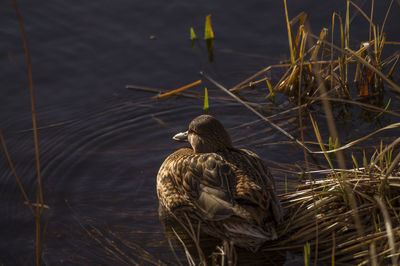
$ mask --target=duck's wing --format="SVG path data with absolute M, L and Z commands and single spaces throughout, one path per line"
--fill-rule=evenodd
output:
M 279 200 L 275 192 L 275 182 L 270 171 L 259 156 L 249 150 L 243 149 L 231 152 L 225 156 L 228 158 L 235 177 L 235 185 L 234 189 L 235 199 L 237 202 L 249 205 L 254 205 L 264 210 L 264 213 L 269 214 L 270 220 L 272 217 L 275 222 L 280 223 L 283 217 L 282 210 Z
M 182 180 L 183 166 L 185 162 L 185 158 L 189 157 L 193 152 L 190 148 L 184 148 L 175 152 L 167 157 L 161 166 L 158 173 L 157 178 L 157 196 L 158 196 L 160 205 L 170 211 L 182 208 L 192 208 L 193 206 L 190 200 L 182 190 L 181 186 Z
M 181 149 L 168 157 L 165 161 L 160 169 L 158 176 L 158 196 L 169 209 L 173 211 L 186 206 L 192 206 L 198 216 L 207 220 L 221 220 L 234 215 L 247 219 L 249 214 L 234 202 L 233 196 L 231 189 L 235 185 L 231 183 L 232 179 L 232 170 L 229 163 L 226 162 L 223 157 L 215 153 L 194 154 L 192 151 Z

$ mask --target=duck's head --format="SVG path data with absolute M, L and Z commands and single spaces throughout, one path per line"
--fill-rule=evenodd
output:
M 192 147 L 195 153 L 204 153 L 215 152 L 226 149 L 232 147 L 232 143 L 231 139 L 229 135 L 221 123 L 217 119 L 210 115 L 201 115 L 192 120 L 192 121 L 189 125 L 188 131 L 181 133 L 176 134 L 173 139 L 177 141 L 188 141 Z

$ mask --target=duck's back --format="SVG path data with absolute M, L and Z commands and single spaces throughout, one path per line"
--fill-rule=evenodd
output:
M 235 201 L 242 205 L 246 206 L 247 210 L 252 210 L 258 212 L 253 215 L 256 219 L 260 217 L 268 222 L 274 221 L 278 224 L 282 219 L 282 211 L 280 203 L 275 192 L 275 183 L 271 172 L 257 154 L 245 149 L 233 149 L 221 152 L 221 154 L 229 164 L 233 174 L 231 179 L 235 181 L 234 189 L 235 193 L 234 197 Z M 257 223 L 263 223 L 260 219 Z
M 191 148 L 183 148 L 168 156 L 160 168 L 157 178 L 157 192 L 161 205 L 171 211 L 191 210 L 204 219 L 213 221 L 225 219 L 235 215 L 255 224 L 278 223 L 282 217 L 281 207 L 275 193 L 275 185 L 271 174 L 260 158 L 249 150 L 228 149 L 215 153 L 194 153 Z

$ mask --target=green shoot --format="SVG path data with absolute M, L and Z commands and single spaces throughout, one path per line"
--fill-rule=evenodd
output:
M 391 98 L 389 98 L 388 102 L 384 109 L 386 112 L 391 102 Z M 376 119 L 380 117 L 384 112 L 380 112 L 375 118 Z
M 192 26 L 190 29 L 190 40 L 192 40 L 193 41 L 197 39 L 195 32 Z
M 363 167 L 366 168 L 367 168 L 368 164 L 366 156 L 365 150 L 363 150 Z
M 209 112 L 208 94 L 207 88 L 205 86 L 204 99 L 204 104 L 203 111 L 204 109 L 204 114 L 208 114 Z
M 359 167 L 358 163 L 353 153 L 351 155 L 353 162 L 355 168 L 358 169 Z
M 214 34 L 211 24 L 211 15 L 207 15 L 206 17 L 205 28 L 205 34 L 204 36 L 205 40 L 214 39 Z
M 320 132 L 316 123 L 312 118 L 310 115 L 312 126 L 313 124 L 314 131 L 319 145 L 321 149 L 324 153 L 323 153 L 331 169 L 334 169 L 333 164 L 329 156 L 326 152 L 320 133 Z
M 385 164 L 386 168 L 384 169 L 388 169 L 390 167 L 392 159 L 392 154 L 393 150 L 391 149 L 387 151 L 384 156 L 385 158 Z
M 285 193 L 288 193 L 288 187 L 287 176 L 285 176 Z
M 304 246 L 304 264 L 305 266 L 309 266 L 310 264 L 310 242 L 309 244 L 308 240 Z
M 330 135 L 329 139 L 328 144 L 329 142 L 328 147 L 328 149 L 331 150 L 335 149 L 334 148 L 333 141 L 332 143 L 332 138 Z
M 328 149 L 329 151 L 332 150 L 336 149 L 338 146 L 338 139 L 336 138 L 334 143 L 333 144 L 332 138 L 330 135 L 328 142 Z M 330 158 L 333 158 L 335 153 L 330 153 L 328 154 Z

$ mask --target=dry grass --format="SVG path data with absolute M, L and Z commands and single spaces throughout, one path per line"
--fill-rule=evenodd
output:
M 396 259 L 396 264 L 400 245 L 400 168 L 392 172 L 387 176 L 386 171 L 373 163 L 365 170 L 356 169 L 352 172 L 337 172 L 323 180 L 300 186 L 297 191 L 281 195 L 281 201 L 284 208 L 288 211 L 285 222 L 280 229 L 281 239 L 279 243 L 266 247 L 263 251 L 281 250 L 301 250 L 306 242 L 310 243 L 312 251 L 311 255 L 318 256 L 318 261 L 335 261 L 337 265 L 342 264 L 369 264 L 373 256 L 380 264 L 387 263 L 392 259 Z M 356 209 L 350 206 L 345 188 L 347 187 L 353 193 L 356 204 Z M 362 231 L 360 235 L 354 218 L 356 212 L 360 218 Z M 371 247 L 376 257 L 372 255 Z
M 285 0 L 285 10 L 289 41 L 290 55 L 289 63 L 266 67 L 229 90 L 203 72 L 203 77 L 254 113 L 273 128 L 282 133 L 304 150 L 306 165 L 308 155 L 323 154 L 330 168 L 331 174 L 317 181 L 313 180 L 309 173 L 309 182 L 301 184 L 295 192 L 286 193 L 280 196 L 283 207 L 287 210 L 285 222 L 280 227 L 281 241 L 267 244 L 262 252 L 290 250 L 303 256 L 305 265 L 324 261 L 333 265 L 364 264 L 380 265 L 392 263 L 397 266 L 400 243 L 400 167 L 399 138 L 395 140 L 384 149 L 381 141 L 380 148 L 368 162 L 364 152 L 363 168 L 359 167 L 356 158 L 348 152 L 349 148 L 385 130 L 389 130 L 399 127 L 400 123 L 394 123 L 370 133 L 345 145 L 341 145 L 338 141 L 339 137 L 333 117 L 331 102 L 335 101 L 358 105 L 379 112 L 378 116 L 384 113 L 393 116 L 400 116 L 397 112 L 371 104 L 366 104 L 357 100 L 381 98 L 385 92 L 384 83 L 393 91 L 400 92 L 400 87 L 391 80 L 392 74 L 398 63 L 399 53 L 382 59 L 383 49 L 386 44 L 400 44 L 396 42 L 387 42 L 383 29 L 393 1 L 388 8 L 385 19 L 380 27 L 373 23 L 373 7 L 369 17 L 352 1 L 347 1 L 345 19 L 336 13 L 332 14 L 332 25 L 331 40 L 328 42 L 328 29 L 323 29 L 318 37 L 314 35 L 306 29 L 306 14 L 302 13 L 289 21 Z M 297 139 L 274 123 L 253 107 L 251 102 L 247 101 L 243 95 L 242 90 L 257 87 L 267 88 L 267 98 L 273 101 L 276 93 L 284 93 L 298 108 L 301 140 Z M 310 114 L 309 121 L 314 130 L 320 151 L 314 151 L 307 146 L 302 132 L 305 110 L 321 103 L 327 119 L 327 123 L 332 141 L 329 145 L 324 143 L 316 123 Z M 357 51 L 350 48 L 350 23 L 349 19 L 350 7 L 355 8 L 370 24 L 370 38 L 362 43 Z M 268 72 L 284 68 L 284 73 L 276 83 L 268 77 Z M 334 35 L 335 27 L 339 29 L 339 45 L 335 44 Z M 352 158 L 354 169 L 347 169 L 348 157 Z M 331 159 L 334 152 L 336 159 L 336 163 Z M 335 164 L 339 165 L 340 170 L 335 168 Z M 355 86 L 350 82 L 352 78 Z
M 45 213 L 45 209 L 50 209 L 44 202 L 41 177 L 41 172 L 39 152 L 39 145 L 37 129 L 36 106 L 35 108 L 34 90 L 31 61 L 30 56 L 28 43 L 23 24 L 22 17 L 19 11 L 18 5 L 16 0 L 12 1 L 19 24 L 24 45 L 27 67 L 31 105 L 31 110 L 33 129 L 34 147 L 35 151 L 36 171 L 37 184 L 36 203 L 32 204 L 29 200 L 26 194 L 15 169 L 11 158 L 8 153 L 7 147 L 3 136 L 0 129 L 1 141 L 9 163 L 11 170 L 15 177 L 19 187 L 24 197 L 27 204 L 35 219 L 35 261 L 36 265 L 40 265 L 41 263 L 42 254 L 47 226 L 47 218 L 48 212 Z M 46 216 L 46 220 L 42 218 Z M 33 209 L 35 207 L 35 212 Z
M 390 79 L 398 63 L 399 57 L 398 53 L 383 59 L 383 49 L 386 44 L 400 44 L 396 42 L 388 42 L 383 30 L 386 19 L 381 26 L 375 25 L 372 20 L 352 1 L 347 1 L 347 9 L 346 18 L 342 19 L 339 14 L 333 12 L 332 19 L 330 42 L 328 38 L 328 29 L 323 28 L 318 36 L 312 34 L 306 27 L 307 14 L 302 12 L 290 21 L 287 15 L 287 8 L 285 3 L 285 10 L 289 41 L 290 57 L 289 63 L 270 66 L 261 70 L 229 90 L 237 92 L 247 88 L 262 85 L 266 86 L 269 90 L 267 98 L 273 98 L 276 92 L 284 92 L 297 104 L 310 104 L 314 103 L 313 97 L 319 94 L 338 96 L 351 99 L 353 94 L 350 90 L 350 76 L 354 78 L 358 92 L 358 97 L 375 97 L 383 92 L 383 82 L 387 82 L 393 90 L 400 92 L 400 86 L 396 84 Z M 362 41 L 358 50 L 352 50 L 349 46 L 349 33 L 350 29 L 349 18 L 349 4 L 357 9 L 370 24 L 373 35 L 373 39 Z M 276 69 L 285 69 L 281 78 L 273 86 L 273 81 L 265 75 Z M 335 44 L 334 35 L 337 26 L 340 34 L 339 44 Z M 349 68 L 354 67 L 355 71 L 351 76 Z M 387 11 L 386 18 L 390 10 L 390 6 Z M 386 73 L 381 71 L 388 69 Z
M 397 265 L 400 252 L 400 166 L 399 161 L 391 159 L 392 149 L 382 149 L 375 153 L 366 167 L 349 170 L 331 169 L 331 174 L 322 179 L 305 183 L 299 186 L 296 191 L 280 195 L 282 205 L 286 211 L 284 221 L 278 229 L 279 241 L 266 243 L 259 253 L 267 255 L 275 252 L 283 252 L 287 251 L 304 256 L 305 263 L 316 262 L 323 262 L 335 265 L 363 265 L 367 264 L 386 265 L 390 263 Z M 175 217 L 183 230 L 179 231 L 185 233 L 186 241 L 181 240 L 182 235 L 175 232 L 173 237 L 179 240 L 191 265 L 199 265 L 215 264 L 207 258 L 204 248 L 211 249 L 201 244 L 200 233 L 185 217 Z M 232 246 L 228 248 L 226 240 L 221 246 L 217 243 L 213 250 L 222 250 L 213 260 L 218 259 L 218 265 L 235 265 L 242 254 Z M 348 191 L 351 191 L 355 205 L 350 204 Z M 357 224 L 355 216 L 359 216 L 359 224 Z

